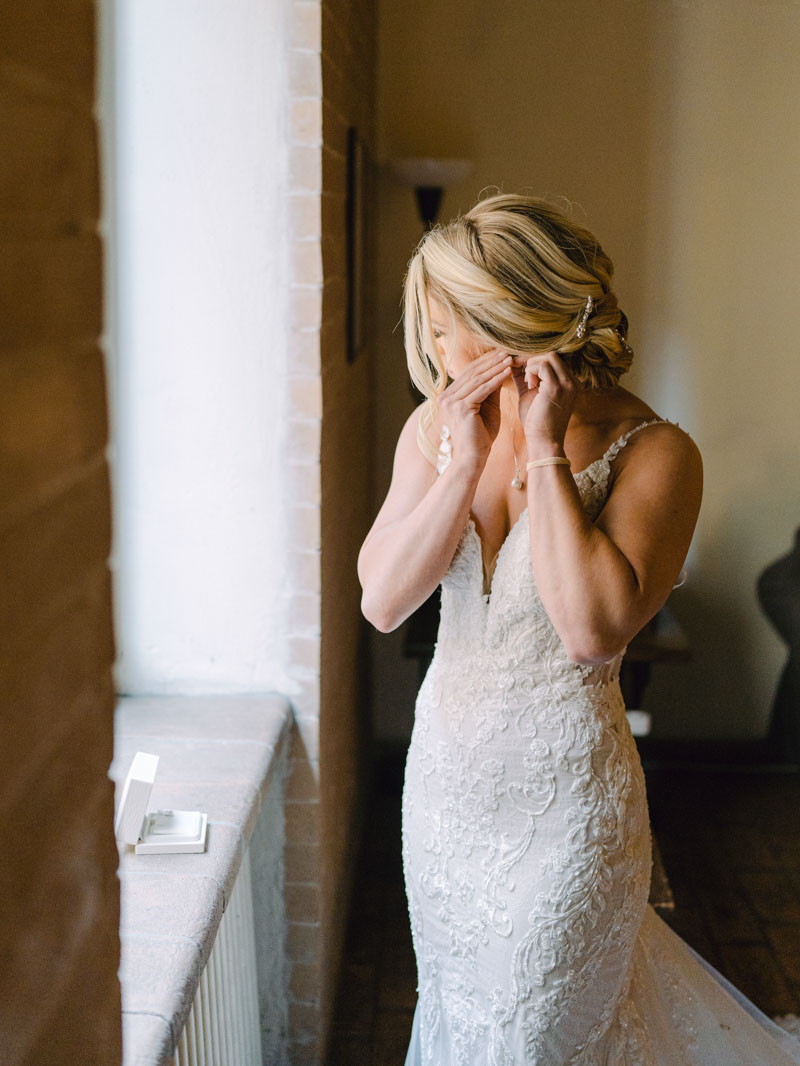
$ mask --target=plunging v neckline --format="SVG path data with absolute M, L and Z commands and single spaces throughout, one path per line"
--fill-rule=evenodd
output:
M 475 518 L 471 510 L 468 516 L 468 523 L 472 528 L 478 543 L 481 563 L 481 590 L 484 598 L 489 601 L 493 590 L 494 578 L 501 556 L 512 535 L 524 516 L 528 514 L 529 509 L 526 505 L 512 524 L 494 557 L 491 576 L 487 573 L 484 554 L 484 542 L 477 529 Z M 603 455 L 595 460 L 582 470 L 573 474 L 573 478 L 579 477 L 604 460 L 617 442 L 616 440 Z M 489 587 L 488 592 L 484 591 L 487 576 L 489 578 Z
M 528 509 L 527 504 L 510 528 L 502 542 L 494 558 L 491 576 L 487 573 L 484 556 L 484 544 L 483 540 L 478 532 L 476 522 L 471 510 L 468 517 L 468 524 L 471 528 L 477 540 L 481 563 L 481 588 L 482 594 L 487 601 L 490 599 L 493 590 L 494 578 L 500 558 L 515 529 L 520 523 L 523 517 L 527 515 Z M 484 591 L 487 577 L 489 577 L 489 592 Z
M 484 555 L 484 544 L 483 540 L 478 532 L 476 522 L 471 510 L 468 515 L 468 527 L 471 525 L 478 544 L 481 566 L 481 591 L 484 599 L 489 602 L 493 591 L 494 579 L 501 556 L 512 534 L 520 523 L 523 516 L 528 514 L 529 507 L 526 505 L 512 524 L 494 558 L 488 592 L 483 591 L 486 581 L 487 573 Z M 624 444 L 632 434 L 649 425 L 669 421 L 665 419 L 658 418 L 645 421 L 619 437 L 608 447 L 604 453 L 581 470 L 574 473 L 573 478 L 584 475 L 595 466 L 608 459 L 609 455 Z

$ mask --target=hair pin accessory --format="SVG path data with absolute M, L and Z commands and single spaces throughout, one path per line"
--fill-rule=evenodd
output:
M 614 332 L 616 333 L 620 340 L 622 344 L 624 351 L 628 354 L 632 354 L 632 349 L 620 329 L 615 328 Z
M 577 337 L 582 339 L 584 337 L 586 330 L 586 326 L 594 305 L 592 296 L 589 296 L 582 316 L 577 328 L 576 333 Z

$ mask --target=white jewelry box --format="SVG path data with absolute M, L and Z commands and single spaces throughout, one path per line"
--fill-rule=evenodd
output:
M 207 814 L 196 811 L 168 810 L 146 811 L 158 766 L 159 756 L 144 752 L 136 752 L 124 785 L 115 824 L 115 835 L 118 841 L 133 845 L 136 854 L 161 853 L 199 853 L 205 851 L 207 830 Z

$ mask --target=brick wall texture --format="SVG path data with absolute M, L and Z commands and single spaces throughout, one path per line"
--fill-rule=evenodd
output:
M 375 5 L 371 0 L 295 0 L 290 38 L 290 180 L 289 213 L 292 229 L 293 324 L 290 461 L 306 465 L 294 501 L 307 535 L 298 543 L 290 570 L 301 590 L 293 607 L 292 675 L 301 692 L 293 699 L 297 720 L 287 792 L 286 900 L 289 925 L 291 1058 L 295 1066 L 322 1062 L 334 1006 L 351 886 L 364 766 L 364 712 L 367 691 L 365 637 L 356 567 L 357 553 L 369 526 L 370 321 L 365 321 L 366 346 L 351 363 L 347 356 L 347 129 L 355 126 L 365 147 L 366 307 L 370 307 L 372 233 L 370 161 L 374 141 Z M 317 464 L 309 478 L 308 462 Z
M 99 211 L 98 133 L 94 117 L 96 12 L 91 0 L 6 0 L 0 8 L 0 528 L 0 992 L 0 1061 L 6 1066 L 110 1066 L 121 1061 L 117 855 L 113 834 L 113 787 L 106 774 L 112 756 L 113 648 L 110 581 L 106 562 L 110 546 L 109 476 L 104 453 L 107 431 L 103 356 L 98 344 L 102 326 L 102 246 L 97 230 Z

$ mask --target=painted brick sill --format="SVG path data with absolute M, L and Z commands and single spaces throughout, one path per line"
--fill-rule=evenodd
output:
M 121 979 L 123 1019 L 123 1066 L 158 1066 L 171 1060 L 205 965 L 262 802 L 273 783 L 282 787 L 287 758 L 291 707 L 281 694 L 133 697 L 121 699 L 115 717 L 115 756 L 108 774 L 115 782 L 117 803 L 130 763 L 138 749 L 161 757 L 149 808 L 197 809 L 208 812 L 207 852 L 194 855 L 136 855 L 131 847 L 119 844 L 121 895 Z

